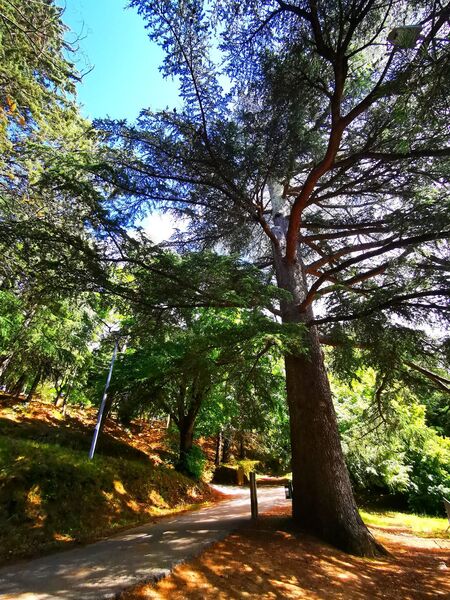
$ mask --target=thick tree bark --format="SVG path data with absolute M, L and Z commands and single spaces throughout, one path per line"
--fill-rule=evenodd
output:
M 200 409 L 205 396 L 209 390 L 209 384 L 204 384 L 199 377 L 195 377 L 189 392 L 189 401 L 186 400 L 186 389 L 180 389 L 177 415 L 172 414 L 172 417 L 177 425 L 180 437 L 179 448 L 179 459 L 176 468 L 179 471 L 191 475 L 196 475 L 190 472 L 189 465 L 187 459 L 189 452 L 193 446 L 194 433 L 195 423 Z
M 180 458 L 189 452 L 193 445 L 194 424 L 194 420 L 187 417 L 180 422 L 180 439 L 179 446 Z
M 290 416 L 293 480 L 293 518 L 296 524 L 345 551 L 364 556 L 375 556 L 384 550 L 375 540 L 364 524 L 358 512 L 340 442 L 337 421 L 316 327 L 305 325 L 314 317 L 310 307 L 301 313 L 298 308 L 306 294 L 306 281 L 301 260 L 289 264 L 275 248 L 275 263 L 278 285 L 292 293 L 292 299 L 281 302 L 282 322 L 305 324 L 301 347 L 297 350 L 293 350 L 285 356 L 287 398 Z

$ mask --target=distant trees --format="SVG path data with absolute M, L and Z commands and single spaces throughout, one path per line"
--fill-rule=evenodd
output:
M 152 414 L 168 414 L 179 431 L 179 453 L 177 468 L 189 473 L 189 456 L 193 447 L 196 425 L 200 414 L 209 434 L 218 432 L 226 420 L 226 415 L 235 415 L 241 423 L 252 423 L 252 415 L 266 411 L 273 402 L 271 395 L 275 382 L 272 363 L 266 357 L 278 353 L 283 344 L 289 342 L 287 333 L 256 310 L 242 309 L 195 309 L 177 311 L 177 322 L 168 324 L 161 320 L 144 330 L 136 319 L 134 332 L 126 352 L 117 363 L 111 388 L 111 394 L 116 402 L 119 417 L 125 423 L 142 411 Z M 263 424 L 259 418 L 259 428 Z
M 56 391 L 55 402 L 65 392 L 77 369 L 81 369 L 91 351 L 91 346 L 95 339 L 99 323 L 99 308 L 94 299 L 84 295 L 73 301 L 65 299 L 40 304 L 36 298 L 33 302 L 10 291 L 0 291 L 0 384 L 17 394 L 25 391 L 28 401 L 32 399 L 38 385 L 45 382 L 51 383 Z

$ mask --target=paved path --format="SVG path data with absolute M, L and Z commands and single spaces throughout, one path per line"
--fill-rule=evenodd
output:
M 115 597 L 120 591 L 141 581 L 156 579 L 168 574 L 175 564 L 188 560 L 202 552 L 206 546 L 224 537 L 249 520 L 250 509 L 249 490 L 244 488 L 217 488 L 231 494 L 238 494 L 237 498 L 200 510 L 162 519 L 156 523 L 133 528 L 111 538 L 86 546 L 6 567 L 0 568 L 0 600 L 96 600 Z M 260 488 L 258 492 L 259 508 L 263 510 L 271 506 L 288 502 L 284 498 L 284 488 Z

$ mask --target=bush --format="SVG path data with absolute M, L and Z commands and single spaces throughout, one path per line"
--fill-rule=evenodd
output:
M 420 452 L 411 451 L 406 458 L 412 467 L 410 478 L 410 486 L 408 492 L 408 505 L 413 511 L 433 515 L 439 515 L 443 513 L 443 497 L 450 498 L 450 438 L 441 438 L 437 434 L 429 436 Z
M 176 466 L 176 469 L 181 472 L 196 480 L 200 479 L 203 473 L 206 461 L 205 455 L 204 454 L 200 447 L 194 445 L 190 450 L 181 457 Z
M 352 481 L 358 494 L 367 498 L 371 495 L 393 495 L 397 498 L 402 497 L 412 511 L 433 515 L 443 514 L 442 498 L 450 496 L 450 439 L 440 436 L 426 421 L 426 408 L 407 388 L 394 390 L 385 409 L 387 417 L 384 423 L 373 407 L 373 392 L 376 382 L 374 373 L 368 369 L 357 373 L 358 377 L 350 386 L 333 380 L 333 385 L 343 448 Z

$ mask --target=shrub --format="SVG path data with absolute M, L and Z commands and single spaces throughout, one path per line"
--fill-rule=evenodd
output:
M 440 437 L 436 434 L 429 436 L 420 451 L 410 451 L 406 457 L 412 468 L 408 493 L 408 505 L 415 512 L 438 515 L 443 513 L 443 497 L 450 498 L 450 439 Z
M 176 466 L 177 470 L 196 480 L 200 479 L 203 473 L 206 461 L 205 455 L 199 446 L 194 445 L 181 459 Z
M 406 389 L 394 389 L 385 410 L 385 422 L 377 413 L 373 401 L 373 391 L 376 383 L 375 374 L 369 369 L 357 373 L 358 378 L 349 385 L 333 380 L 336 406 L 344 451 L 351 478 L 356 489 L 366 497 L 371 494 L 393 494 L 404 499 L 409 508 L 415 512 L 436 515 L 443 513 L 442 498 L 450 496 L 450 439 L 440 436 L 426 421 L 427 407 L 420 403 L 419 399 Z

